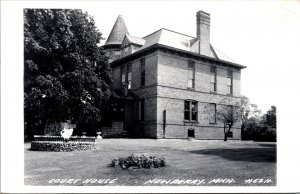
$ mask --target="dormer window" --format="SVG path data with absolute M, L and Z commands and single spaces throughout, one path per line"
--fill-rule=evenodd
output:
M 121 55 L 121 51 L 119 50 L 115 50 L 114 53 L 115 56 L 120 56 Z
M 131 54 L 130 47 L 131 46 L 126 46 L 123 50 L 123 54 L 124 56 L 130 54 Z

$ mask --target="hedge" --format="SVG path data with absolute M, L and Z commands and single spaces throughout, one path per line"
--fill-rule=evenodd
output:
M 62 152 L 79 151 L 88 150 L 98 149 L 98 144 L 94 142 L 64 142 L 42 141 L 32 141 L 31 144 L 31 150 L 39 151 L 43 151 Z

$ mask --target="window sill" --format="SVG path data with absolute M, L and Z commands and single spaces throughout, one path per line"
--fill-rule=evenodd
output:
M 217 94 L 217 92 L 215 91 L 210 91 L 211 94 Z
M 195 91 L 195 88 L 191 88 L 189 87 L 186 89 L 190 90 Z
M 217 123 L 208 123 L 211 125 L 217 125 Z
M 185 120 L 182 122 L 187 123 L 200 123 L 198 121 L 190 120 Z

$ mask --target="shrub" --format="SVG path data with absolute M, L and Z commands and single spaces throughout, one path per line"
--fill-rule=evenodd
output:
M 44 141 L 32 141 L 31 146 L 31 150 L 40 151 L 47 151 L 60 152 L 79 151 L 96 149 L 98 148 L 98 144 L 94 142 L 62 142 Z
M 276 129 L 272 128 L 269 126 L 261 124 L 257 125 L 249 125 L 243 130 L 242 135 L 242 139 L 245 140 L 263 141 L 277 142 L 276 141 Z
M 164 167 L 166 166 L 166 163 L 164 158 L 160 158 L 155 156 L 151 156 L 147 157 L 145 155 L 139 156 L 134 156 L 133 154 L 127 157 L 111 158 L 111 164 L 108 166 L 114 167 L 119 166 L 123 169 L 126 169 L 130 167 L 145 168 L 150 168 L 151 166 L 155 168 Z

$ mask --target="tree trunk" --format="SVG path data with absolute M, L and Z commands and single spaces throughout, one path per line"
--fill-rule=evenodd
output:
M 244 138 L 245 133 L 244 135 L 245 131 L 244 133 L 245 128 L 245 124 L 243 123 L 241 126 L 241 137 L 242 141 L 245 137 Z
M 224 139 L 224 141 L 227 141 L 228 134 L 229 133 L 225 132 Z
M 226 125 L 224 125 L 224 141 L 227 141 L 228 132 L 227 134 L 226 130 Z
M 229 125 L 228 128 L 227 132 L 225 134 L 224 141 L 227 141 L 228 135 L 231 129 L 231 126 L 233 125 Z

